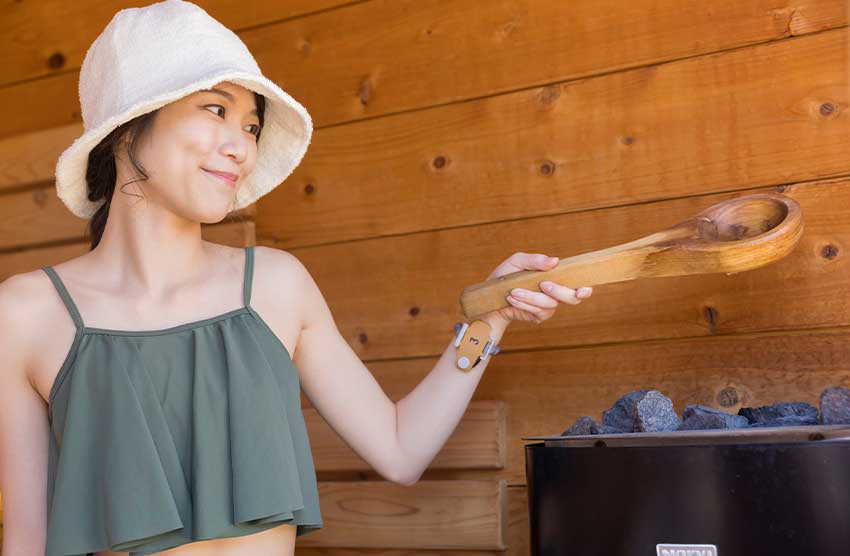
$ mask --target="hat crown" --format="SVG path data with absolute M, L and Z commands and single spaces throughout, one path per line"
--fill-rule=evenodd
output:
M 119 114 L 140 103 L 148 101 L 197 81 L 199 77 L 230 71 L 240 71 L 259 75 L 261 71 L 250 51 L 237 35 L 195 4 L 182 0 L 166 0 L 143 7 L 119 10 L 86 52 L 80 71 L 79 94 L 84 130 L 98 127 L 115 114 Z

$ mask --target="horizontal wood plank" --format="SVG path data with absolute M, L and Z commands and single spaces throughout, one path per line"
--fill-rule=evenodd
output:
M 688 5 L 687 14 L 678 0 L 585 0 L 569 2 L 540 2 L 533 0 L 492 0 L 484 11 L 477 0 L 456 0 L 449 11 L 440 0 L 379 0 L 330 9 L 336 2 L 267 3 L 257 1 L 230 5 L 224 0 L 203 3 L 213 16 L 237 31 L 267 75 L 308 108 L 319 127 L 492 95 L 520 89 L 734 48 L 847 25 L 847 8 L 844 0 L 711 0 Z M 54 0 L 45 4 L 20 3 L 4 22 L 5 50 L 6 86 L 0 89 L 0 137 L 59 126 L 80 120 L 77 91 L 78 71 L 87 47 L 125 0 L 118 3 L 64 3 Z M 307 17 L 291 18 L 307 10 L 324 10 Z
M 144 7 L 150 3 L 136 0 L 111 0 L 107 2 L 92 0 L 65 2 L 61 0 L 41 0 L 37 2 L 18 2 L 9 6 L 0 22 L 0 65 L 3 69 L 0 86 L 31 80 L 70 70 L 80 70 L 87 48 L 120 9 Z M 196 0 L 195 3 L 227 27 L 234 30 L 256 27 L 290 20 L 347 4 L 342 0 L 288 0 L 284 2 L 266 2 L 260 1 L 235 3 L 230 0 Z M 816 10 L 824 16 L 823 10 Z M 69 27 L 68 21 L 75 23 Z
M 386 549 L 373 549 L 353 547 L 306 547 L 301 541 L 307 538 L 297 540 L 295 548 L 295 556 L 445 556 L 527 556 L 529 552 L 529 527 L 527 489 L 523 486 L 506 488 L 507 501 L 506 531 L 505 540 L 506 545 L 504 550 L 476 550 L 454 549 L 446 551 L 437 551 L 429 549 Z
M 325 528 L 299 539 L 297 544 L 302 547 L 349 547 L 383 549 L 432 549 L 505 550 L 505 534 L 508 502 L 505 481 L 497 480 L 421 481 L 409 486 L 379 481 L 351 482 L 319 482 L 320 505 Z
M 26 186 L 33 185 L 52 186 L 56 164 L 60 155 L 83 131 L 80 124 L 75 123 L 45 130 L 26 133 L 0 139 L 0 194 L 22 189 Z M 0 197 L 1 203 L 4 197 Z
M 264 198 L 257 217 L 258 242 L 288 248 L 566 213 L 850 174 L 850 93 L 847 30 L 843 29 L 592 78 L 334 127 L 318 132 L 304 161 L 287 181 Z

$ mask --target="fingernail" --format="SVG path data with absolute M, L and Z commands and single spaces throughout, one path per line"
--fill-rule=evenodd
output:
M 551 282 L 545 282 L 541 283 L 541 286 L 544 290 L 549 291 L 553 289 L 553 286 Z

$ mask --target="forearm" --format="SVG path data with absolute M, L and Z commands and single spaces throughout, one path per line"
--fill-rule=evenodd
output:
M 458 349 L 453 345 L 454 337 L 450 334 L 448 345 L 435 366 L 423 380 L 406 396 L 396 403 L 396 432 L 403 468 L 399 474 L 411 482 L 418 479 L 450 437 L 466 410 L 484 372 L 493 356 L 487 358 L 471 369 L 465 371 L 454 366 Z M 486 319 L 492 326 L 491 333 L 498 345 L 509 322 L 497 319 Z

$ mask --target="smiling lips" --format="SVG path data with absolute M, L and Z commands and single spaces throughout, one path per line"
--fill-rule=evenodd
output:
M 239 175 L 227 172 L 221 172 L 213 171 L 202 168 L 205 172 L 215 177 L 229 185 L 234 186 Z

